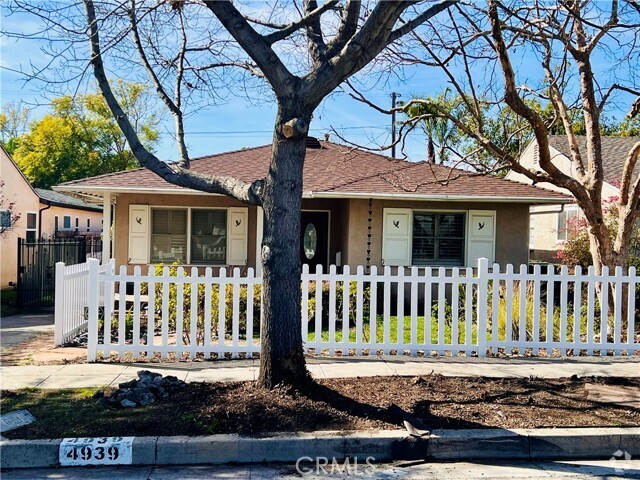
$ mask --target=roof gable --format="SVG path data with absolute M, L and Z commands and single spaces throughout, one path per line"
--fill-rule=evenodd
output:
M 616 185 L 621 179 L 624 164 L 629 153 L 632 148 L 640 139 L 639 137 L 625 137 L 601 136 L 602 150 L 602 159 L 605 181 L 612 185 Z M 549 135 L 549 145 L 556 150 L 569 159 L 571 159 L 571 153 L 568 140 L 566 135 Z M 581 154 L 585 159 L 587 153 L 586 136 L 576 136 L 578 147 Z M 640 164 L 637 164 L 633 174 L 636 176 L 640 174 Z

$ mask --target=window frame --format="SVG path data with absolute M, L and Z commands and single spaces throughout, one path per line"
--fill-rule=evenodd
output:
M 63 225 L 61 230 L 64 231 L 69 231 L 73 228 L 72 227 L 71 215 L 64 215 L 63 218 Z M 68 218 L 69 220 L 69 224 L 68 228 L 66 225 L 67 221 Z
M 13 221 L 14 217 L 13 210 L 6 208 L 4 209 L 0 209 L 0 232 L 5 232 L 10 231 L 14 228 L 15 222 Z M 7 226 L 2 225 L 1 216 L 4 214 L 8 214 L 9 218 L 8 219 L 9 221 Z
M 411 265 L 419 267 L 432 266 L 457 267 L 463 267 L 466 265 L 468 241 L 469 234 L 468 229 L 468 218 L 469 214 L 468 210 L 464 210 L 418 209 L 411 209 L 411 223 L 410 227 L 411 237 Z M 445 261 L 438 259 L 438 253 L 437 242 L 441 239 L 438 237 L 433 237 L 437 240 L 434 244 L 434 255 L 436 258 L 432 261 L 420 262 L 416 262 L 413 252 L 414 242 L 415 214 L 449 215 L 451 214 L 462 215 L 463 219 L 462 232 L 463 230 L 462 243 L 462 257 L 460 261 L 445 260 Z M 460 238 L 448 237 L 446 238 L 458 240 Z
M 25 240 L 34 242 L 37 241 L 38 233 L 38 212 L 34 211 L 27 211 L 25 215 Z M 29 218 L 30 214 L 34 216 L 35 220 L 34 219 L 35 224 L 33 227 L 29 227 Z M 33 233 L 33 240 L 28 240 L 29 233 Z
M 577 206 L 571 205 L 565 205 L 563 209 L 557 212 L 556 219 L 556 242 L 565 242 L 569 240 L 568 229 L 568 224 L 571 219 L 579 215 L 579 210 Z M 564 216 L 564 228 L 560 228 L 560 220 L 563 214 Z
M 228 260 L 229 256 L 229 215 L 230 207 L 210 207 L 172 206 L 149 205 L 149 260 L 150 264 L 157 264 L 162 262 L 157 261 L 152 258 L 153 236 L 153 210 L 185 210 L 187 215 L 186 222 L 186 256 L 183 265 L 210 267 L 225 267 L 229 266 Z M 221 210 L 226 212 L 226 235 L 225 258 L 223 263 L 216 263 L 206 262 L 192 263 L 191 241 L 192 231 L 192 210 Z

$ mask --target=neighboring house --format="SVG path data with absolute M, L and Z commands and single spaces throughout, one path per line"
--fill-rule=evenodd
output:
M 102 230 L 102 207 L 94 204 L 89 204 L 76 198 L 54 191 L 33 188 L 4 148 L 0 147 L 0 177 L 4 183 L 2 190 L 3 203 L 0 207 L 0 216 L 2 216 L 2 234 L 0 238 L 0 287 L 4 288 L 17 280 L 17 238 L 23 238 L 30 242 L 42 238 L 50 238 L 58 236 L 99 235 Z M 10 203 L 14 203 L 13 211 L 19 218 L 14 222 L 9 222 L 12 217 L 7 210 Z
M 567 226 L 569 221 L 577 216 L 581 216 L 582 212 L 576 203 L 571 203 L 567 205 L 561 204 L 553 206 L 531 206 L 531 212 L 530 257 L 533 262 L 558 263 L 557 253 L 567 239 L 568 230 Z M 612 137 L 602 136 L 602 157 L 604 176 L 602 195 L 604 201 L 619 195 L 619 183 L 622 173 L 624 163 L 633 145 L 638 142 L 639 137 Z M 563 172 L 573 177 L 576 173 L 575 168 L 572 162 L 568 139 L 565 135 L 551 135 L 549 140 L 552 162 Z M 539 168 L 539 150 L 538 143 L 533 139 L 525 149 L 520 158 L 520 164 L 532 169 Z M 506 177 L 507 179 L 530 184 L 531 180 L 520 174 L 510 171 Z M 578 146 L 582 156 L 586 157 L 586 136 L 577 136 Z M 564 189 L 548 183 L 538 184 L 547 189 L 563 193 L 570 193 Z M 640 171 L 640 165 L 637 165 L 634 174 L 636 178 Z
M 402 161 L 309 138 L 304 170 L 300 259 L 311 266 L 346 265 L 408 266 L 412 265 L 475 266 L 479 257 L 488 257 L 491 262 L 528 264 L 529 205 L 560 203 L 569 199 L 555 192 L 494 177 L 482 176 L 433 164 Z M 150 171 L 142 168 L 69 182 L 53 188 L 59 191 L 94 197 L 97 203 L 114 204 L 113 253 L 117 265 L 142 265 L 177 262 L 197 266 L 248 266 L 260 269 L 259 254 L 264 219 L 261 208 L 247 205 L 226 196 L 207 194 L 171 185 Z M 264 177 L 268 171 L 272 146 L 268 145 L 193 159 L 190 168 L 198 173 L 232 176 L 248 182 Z M 105 227 L 110 224 L 111 209 L 105 209 Z M 102 259 L 109 258 L 109 252 L 105 251 Z M 103 246 L 110 248 L 106 237 Z

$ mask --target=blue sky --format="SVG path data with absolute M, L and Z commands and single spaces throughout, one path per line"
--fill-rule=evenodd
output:
M 258 106 L 240 96 L 229 100 L 222 104 L 200 110 L 186 119 L 187 142 L 192 157 L 270 143 L 275 115 L 275 104 L 262 101 Z M 382 114 L 342 93 L 336 92 L 322 103 L 315 113 L 310 134 L 321 138 L 333 128 L 350 141 L 373 148 L 390 143 L 391 120 L 389 115 Z M 39 41 L 0 37 L 0 105 L 20 99 L 33 108 L 30 118 L 37 119 L 47 112 L 49 100 L 56 96 L 44 91 L 42 83 L 35 81 L 26 81 L 21 71 L 31 71 L 31 65 L 42 65 L 48 60 L 41 50 L 45 43 Z M 373 88 L 367 95 L 369 99 L 384 107 L 390 107 L 392 90 L 399 93 L 401 99 L 410 99 L 413 93 L 428 94 L 439 94 L 443 78 L 434 68 L 432 72 L 418 70 L 407 83 L 392 79 L 383 86 Z M 165 109 L 166 119 L 161 129 L 161 140 L 157 151 L 163 160 L 176 159 L 175 143 L 172 136 L 172 119 Z M 15 32 L 28 32 L 34 30 L 36 23 L 24 15 L 7 15 L 7 10 L 3 8 L 2 27 Z M 413 135 L 407 144 L 406 153 L 411 160 L 425 159 L 426 143 L 421 135 Z M 78 84 L 71 84 L 66 87 L 66 93 L 72 93 Z M 332 140 L 339 141 L 334 135 Z
M 186 120 L 187 141 L 192 157 L 270 143 L 275 112 L 275 104 L 263 101 L 257 106 L 243 97 L 235 97 L 219 105 L 198 111 Z M 340 93 L 336 93 L 324 101 L 316 112 L 311 127 L 311 135 L 321 137 L 334 128 L 350 141 L 374 148 L 390 142 L 390 117 L 380 113 Z M 26 82 L 18 70 L 30 70 L 30 64 L 41 65 L 47 61 L 41 50 L 43 43 L 32 40 L 18 40 L 0 36 L 0 104 L 21 100 L 35 107 L 32 112 L 32 119 L 37 119 L 46 113 L 48 100 L 54 95 L 43 93 L 42 83 Z M 369 90 L 366 97 L 384 107 L 390 106 L 390 95 L 392 91 L 398 92 L 403 100 L 409 100 L 414 94 L 431 96 L 441 93 L 446 86 L 446 80 L 442 72 L 435 68 L 421 67 L 407 72 L 409 78 L 403 81 L 393 77 Z M 157 150 L 160 158 L 168 160 L 176 158 L 176 151 L 171 131 L 172 123 L 170 115 L 166 112 L 166 119 L 161 129 L 161 141 Z M 32 19 L 23 15 L 6 16 L 6 9 L 2 9 L 2 29 L 23 32 L 33 31 L 35 23 Z M 410 160 L 421 160 L 425 158 L 426 142 L 423 136 L 418 131 L 409 137 L 406 152 Z M 535 63 L 525 54 L 516 63 L 519 75 L 526 77 L 539 75 L 531 66 Z M 628 108 L 624 101 L 620 109 L 609 113 L 621 118 Z M 607 65 L 606 59 L 596 59 L 599 67 L 606 71 Z M 67 86 L 67 93 L 71 93 L 76 87 L 75 83 Z

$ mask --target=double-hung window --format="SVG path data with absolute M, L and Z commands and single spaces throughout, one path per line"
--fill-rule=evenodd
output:
M 152 209 L 151 214 L 152 219 L 151 224 L 152 229 L 151 234 L 151 260 L 154 262 L 171 263 L 175 261 L 180 262 L 187 262 L 187 209 Z
M 557 232 L 557 241 L 565 241 L 569 238 L 570 234 L 570 225 L 572 221 L 577 215 L 577 209 L 569 207 L 565 207 L 563 210 L 558 213 Z
M 37 234 L 37 213 L 27 213 L 26 238 L 26 242 L 35 242 Z
M 225 264 L 227 256 L 227 210 L 208 210 L 192 209 L 191 214 L 191 263 L 200 264 Z
M 463 265 L 465 257 L 465 214 L 448 212 L 423 212 L 415 211 L 413 215 L 412 265 Z
M 152 208 L 151 213 L 151 262 L 157 262 L 168 263 L 177 262 L 193 264 L 213 264 L 222 265 L 227 263 L 227 209 L 170 209 Z

